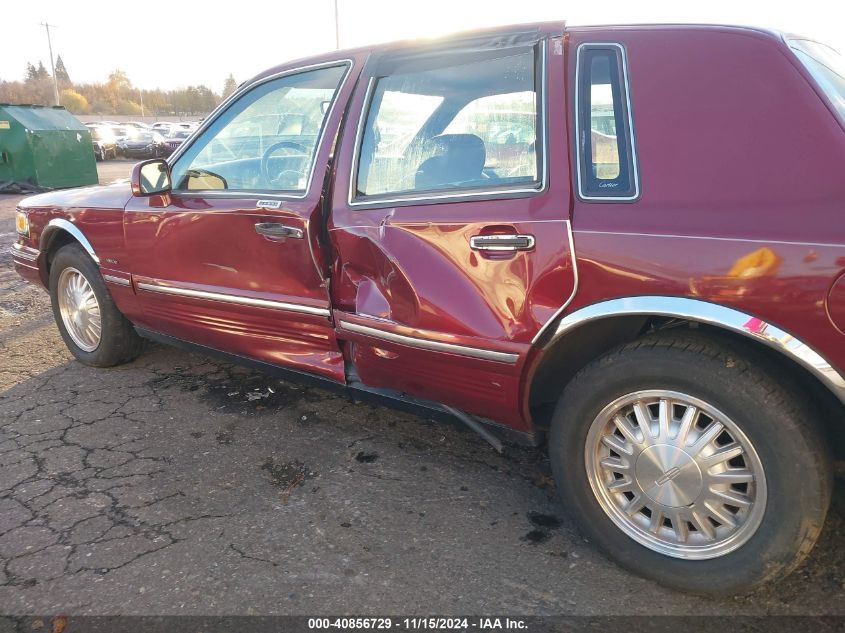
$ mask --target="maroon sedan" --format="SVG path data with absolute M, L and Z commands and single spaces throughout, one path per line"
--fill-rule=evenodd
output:
M 143 337 L 217 355 L 295 378 L 462 420 L 499 448 L 501 439 L 547 445 L 563 506 L 588 537 L 622 565 L 670 586 L 703 593 L 743 592 L 792 571 L 810 551 L 822 527 L 831 497 L 833 452 L 842 450 L 845 395 L 845 72 L 841 58 L 816 41 L 746 28 L 685 26 L 577 27 L 554 23 L 469 33 L 428 43 L 404 43 L 323 55 L 273 68 L 243 85 L 168 159 L 138 164 L 128 184 L 37 195 L 21 203 L 13 255 L 19 273 L 49 289 L 58 328 L 72 353 L 85 364 L 104 368 L 130 361 L 141 352 Z

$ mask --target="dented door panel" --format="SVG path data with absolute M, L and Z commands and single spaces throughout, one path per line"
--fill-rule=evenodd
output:
M 534 251 L 501 254 L 480 252 L 470 249 L 470 238 L 483 232 L 490 222 L 444 223 L 397 222 L 395 218 L 369 227 L 334 228 L 331 235 L 344 255 L 335 277 L 335 307 L 344 311 L 386 319 L 407 326 L 457 335 L 482 338 L 489 341 L 509 341 L 528 344 L 539 329 L 551 318 L 575 286 L 568 241 L 568 222 L 524 221 L 507 223 L 510 231 L 538 236 Z

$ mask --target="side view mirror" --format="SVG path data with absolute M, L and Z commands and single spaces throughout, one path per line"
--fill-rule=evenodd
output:
M 131 178 L 131 185 L 133 196 L 146 196 L 165 193 L 169 192 L 172 187 L 171 177 L 169 166 L 166 161 L 159 159 L 153 159 L 136 164 L 133 168 Z

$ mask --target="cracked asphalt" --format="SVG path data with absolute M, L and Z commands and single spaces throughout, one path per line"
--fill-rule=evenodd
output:
M 577 534 L 556 499 L 543 452 L 510 447 L 502 457 L 469 431 L 284 382 L 201 356 L 151 344 L 136 362 L 106 371 L 87 368 L 72 360 L 55 329 L 46 292 L 23 282 L 14 272 L 5 245 L 0 252 L 0 614 L 149 615 L 324 614 L 333 613 L 390 614 L 736 614 L 845 615 L 845 556 L 841 544 L 845 513 L 845 481 L 838 478 L 833 506 L 820 542 L 805 565 L 787 579 L 752 596 L 725 600 L 703 599 L 670 591 L 621 570 Z M 13 241 L 13 209 L 20 196 L 0 196 L 0 242 Z M 115 161 L 100 166 L 102 182 L 128 175 L 129 162 Z

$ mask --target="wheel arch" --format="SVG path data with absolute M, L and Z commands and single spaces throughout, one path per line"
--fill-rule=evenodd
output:
M 80 228 L 70 221 L 62 218 L 53 218 L 47 225 L 41 233 L 39 244 L 39 249 L 43 256 L 40 274 L 45 287 L 49 285 L 50 267 L 54 256 L 58 249 L 68 244 L 76 242 L 83 248 L 99 267 L 100 261 L 92 245 Z
M 532 419 L 539 428 L 547 426 L 551 413 L 551 406 L 562 388 L 584 366 L 616 346 L 650 332 L 675 327 L 693 327 L 762 355 L 783 375 L 787 375 L 803 387 L 812 389 L 820 407 L 845 423 L 845 376 L 812 347 L 775 325 L 738 310 L 709 302 L 681 297 L 639 296 L 609 300 L 590 305 L 571 312 L 549 329 L 538 345 L 543 352 L 529 374 L 527 399 Z M 845 437 L 845 424 L 832 424 L 830 429 L 840 441 Z

